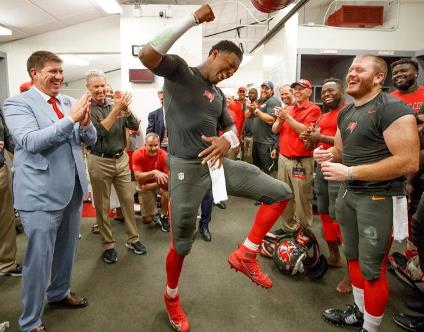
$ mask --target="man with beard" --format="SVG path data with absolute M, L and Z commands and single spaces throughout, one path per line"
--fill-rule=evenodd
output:
M 248 92 L 248 99 L 246 103 L 246 107 L 245 114 L 246 115 L 244 125 L 242 139 L 243 139 L 242 146 L 242 160 L 252 164 L 252 159 L 253 137 L 253 117 L 248 117 L 247 113 L 250 112 L 248 107 L 252 108 L 257 106 L 257 102 L 258 92 L 256 88 L 250 88 Z
M 337 309 L 326 309 L 322 314 L 325 320 L 338 326 L 360 327 L 362 331 L 375 332 L 379 329 L 388 300 L 388 288 L 386 274 L 387 255 L 391 245 L 393 234 L 395 239 L 402 237 L 393 226 L 395 222 L 399 222 L 399 213 L 406 204 L 404 184 L 405 175 L 418 170 L 419 140 L 416 128 L 416 122 L 412 112 L 405 104 L 382 92 L 382 87 L 387 74 L 387 63 L 377 56 L 364 54 L 355 57 L 348 71 L 347 78 L 347 93 L 353 97 L 354 102 L 343 109 L 338 116 L 338 127 L 334 140 L 334 146 L 326 150 L 318 148 L 314 150 L 314 158 L 321 167 L 325 180 L 343 182 L 336 204 L 336 209 L 342 232 L 344 244 L 344 253 L 348 263 L 349 274 L 353 288 L 354 304 L 343 310 Z
M 279 146 L 278 179 L 289 184 L 294 194 L 287 208 L 282 216 L 283 229 L 281 231 L 293 232 L 299 227 L 299 223 L 304 227 L 308 227 L 312 226 L 313 216 L 312 206 L 313 182 L 313 169 L 314 162 L 312 156 L 312 150 L 307 150 L 304 142 L 299 135 L 316 122 L 320 114 L 320 108 L 309 100 L 312 93 L 312 84 L 307 80 L 301 79 L 290 85 L 294 90 L 294 96 L 296 103 L 294 106 L 285 106 L 276 108 L 277 119 L 273 125 L 272 130 L 274 134 L 279 134 Z
M 164 299 L 170 323 L 175 330 L 182 332 L 189 331 L 190 325 L 188 319 L 181 306 L 178 288 L 179 280 L 185 256 L 189 254 L 192 245 L 198 207 L 206 193 L 211 187 L 211 176 L 225 176 L 225 186 L 220 187 L 221 191 L 227 190 L 229 194 L 259 200 L 264 203 L 258 210 L 252 227 L 245 241 L 227 258 L 230 266 L 245 275 L 258 285 L 269 289 L 273 283 L 262 271 L 256 258 L 263 237 L 284 210 L 291 193 L 287 185 L 274 179 L 262 172 L 256 167 L 241 161 L 235 161 L 224 158 L 230 147 L 234 148 L 239 145 L 236 130 L 226 109 L 225 96 L 216 84 L 232 76 L 237 70 L 243 58 L 243 52 L 233 43 L 224 39 L 212 47 L 206 60 L 197 67 L 189 67 L 181 57 L 167 53 L 176 40 L 193 26 L 214 20 L 214 15 L 209 5 L 203 5 L 192 14 L 171 23 L 140 50 L 139 57 L 143 64 L 157 75 L 164 76 L 164 87 L 166 115 L 169 136 L 170 198 L 170 208 L 172 241 L 166 262 L 167 282 Z M 217 125 L 225 131 L 221 137 L 216 137 Z M 222 276 L 219 271 L 216 276 Z
M 408 58 L 403 58 L 391 64 L 392 76 L 392 80 L 396 90 L 391 93 L 392 96 L 405 102 L 409 106 L 411 107 L 416 114 L 418 122 L 424 119 L 419 113 L 420 108 L 424 103 L 424 86 L 417 86 L 418 64 L 415 60 Z M 405 251 L 405 256 L 409 259 L 417 254 L 417 249 L 413 242 L 411 227 L 413 214 L 416 212 L 417 208 L 422 192 L 419 173 L 408 175 L 407 180 L 408 208 L 408 223 L 410 230 Z
M 323 113 L 319 118 L 314 126 L 309 128 L 300 135 L 307 145 L 324 149 L 328 149 L 334 145 L 334 139 L 337 129 L 337 118 L 340 111 L 345 105 L 343 84 L 338 78 L 329 78 L 324 81 L 321 92 L 321 98 L 323 102 Z M 343 244 L 338 222 L 336 221 L 335 208 L 335 204 L 338 193 L 340 187 L 340 183 L 336 181 L 328 181 L 324 179 L 320 165 L 318 165 L 315 170 L 314 187 L 317 198 L 318 211 L 322 222 L 322 226 L 323 234 L 329 249 L 329 257 L 327 260 L 329 266 L 338 268 L 342 267 L 342 261 L 339 250 L 339 245 Z M 341 293 L 348 293 L 352 290 L 349 278 L 346 277 L 337 285 L 336 290 Z
M 406 104 L 412 108 L 415 113 L 418 113 L 420 109 L 424 104 L 424 86 L 417 86 L 418 68 L 418 63 L 413 59 L 408 58 L 404 58 L 391 63 L 392 76 L 392 80 L 394 85 L 397 90 L 394 91 L 390 94 L 394 97 L 403 100 Z

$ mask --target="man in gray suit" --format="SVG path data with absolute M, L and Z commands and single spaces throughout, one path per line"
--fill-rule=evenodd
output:
M 27 70 L 34 84 L 28 91 L 7 99 L 4 104 L 4 114 L 7 125 L 16 144 L 14 163 L 14 204 L 22 219 L 28 244 L 23 266 L 22 294 L 23 310 L 19 323 L 22 331 L 47 331 L 41 320 L 43 311 L 45 294 L 50 305 L 74 308 L 84 307 L 88 303 L 86 299 L 70 291 L 71 274 L 77 247 L 83 194 L 87 192 L 87 182 L 84 167 L 81 143 L 92 145 L 96 140 L 96 130 L 90 120 L 90 97 L 86 93 L 77 101 L 59 93 L 64 79 L 61 60 L 56 54 L 46 51 L 37 51 L 27 59 Z

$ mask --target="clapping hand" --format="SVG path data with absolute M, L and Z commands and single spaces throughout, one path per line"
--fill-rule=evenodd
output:
M 90 117 L 89 116 L 90 114 L 91 96 L 87 91 L 82 97 L 78 99 L 74 105 L 72 107 L 68 115 L 75 122 L 80 122 L 81 125 L 85 125 L 83 123 L 89 122 Z

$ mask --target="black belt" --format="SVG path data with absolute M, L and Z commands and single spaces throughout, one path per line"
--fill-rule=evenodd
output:
M 123 155 L 124 151 L 122 151 L 114 153 L 100 153 L 95 151 L 91 151 L 91 154 L 101 157 L 105 158 L 116 159 L 120 158 Z
M 285 159 L 294 160 L 299 160 L 308 158 L 312 158 L 312 156 L 306 156 L 292 157 L 288 157 L 283 155 L 283 157 L 287 158 Z

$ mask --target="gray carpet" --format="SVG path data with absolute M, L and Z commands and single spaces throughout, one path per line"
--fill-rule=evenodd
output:
M 280 274 L 271 260 L 261 258 L 262 267 L 274 281 L 273 289 L 265 290 L 255 285 L 243 275 L 230 269 L 226 258 L 246 236 L 256 209 L 251 201 L 238 198 L 231 198 L 225 211 L 214 207 L 211 228 L 213 238 L 211 243 L 204 242 L 197 234 L 192 252 L 185 261 L 180 287 L 183 306 L 191 322 L 192 331 L 212 332 L 217 331 L 241 332 L 246 331 L 337 331 L 342 330 L 329 325 L 321 319 L 320 314 L 323 309 L 333 306 L 342 306 L 353 302 L 352 295 L 340 295 L 334 290 L 345 269 L 330 269 L 321 281 L 312 281 L 306 277 L 293 278 Z M 46 309 L 42 320 L 49 331 L 72 332 L 98 331 L 145 332 L 172 331 L 167 319 L 162 299 L 165 283 L 165 259 L 169 245 L 169 235 L 154 226 L 142 224 L 138 217 L 142 242 L 147 246 L 148 252 L 146 256 L 137 256 L 125 248 L 124 225 L 113 221 L 113 229 L 117 242 L 118 264 L 106 265 L 101 258 L 102 250 L 99 236 L 91 233 L 92 218 L 82 220 L 80 246 L 73 276 L 72 290 L 88 298 L 90 306 L 81 310 Z M 8 320 L 11 324 L 10 332 L 18 331 L 17 320 L 21 310 L 20 295 L 20 278 L 1 277 L 0 282 L 0 322 Z M 390 302 L 386 311 L 381 331 L 402 331 L 391 320 L 392 313 L 405 309 L 404 302 L 409 290 L 393 276 L 389 274 Z M 19 259 L 23 256 L 26 241 L 24 235 L 18 235 Z M 318 237 L 322 240 L 318 218 L 316 218 L 314 228 Z M 322 251 L 327 255 L 325 245 Z

